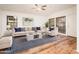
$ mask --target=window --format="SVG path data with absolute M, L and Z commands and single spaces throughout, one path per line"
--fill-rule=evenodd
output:
M 66 16 L 60 16 L 62 17 L 50 18 L 49 21 L 49 28 L 53 27 L 52 28 L 58 27 L 56 28 L 58 28 L 58 32 L 61 33 L 66 34 Z
M 54 22 L 55 24 L 54 18 L 50 18 L 52 19 L 49 19 L 49 28 L 53 27 L 53 29 L 55 25 Z
M 58 32 L 61 33 L 66 34 L 66 17 L 64 16 L 60 17 L 57 17 L 56 20 L 56 27 L 58 27 Z
M 7 30 L 11 30 L 15 27 L 17 26 L 17 21 L 15 17 L 13 16 L 7 16 Z

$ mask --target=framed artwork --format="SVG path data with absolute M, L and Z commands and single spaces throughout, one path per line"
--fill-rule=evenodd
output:
M 54 22 L 55 24 L 54 18 L 50 18 L 52 19 L 49 19 L 49 28 L 54 27 L 55 26 Z
M 33 18 L 28 18 L 24 17 L 22 18 L 23 22 L 23 26 L 32 26 L 33 20 Z

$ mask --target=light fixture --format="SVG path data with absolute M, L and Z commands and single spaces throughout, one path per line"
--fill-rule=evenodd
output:
M 32 9 L 35 9 L 39 11 L 45 11 L 47 7 L 47 5 L 43 4 L 34 4 L 34 8 Z

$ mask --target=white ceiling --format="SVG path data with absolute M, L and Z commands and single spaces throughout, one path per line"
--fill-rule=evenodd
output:
M 49 14 L 54 13 L 59 11 L 64 10 L 68 8 L 74 7 L 76 5 L 72 4 L 47 4 L 47 9 L 44 11 L 38 11 L 34 9 L 32 8 L 34 8 L 34 4 L 0 4 L 0 9 L 3 10 L 13 11 L 25 13 L 29 13 L 40 14 Z

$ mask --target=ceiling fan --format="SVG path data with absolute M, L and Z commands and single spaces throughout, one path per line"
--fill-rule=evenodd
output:
M 33 9 L 40 10 L 46 10 L 47 6 L 48 5 L 36 4 L 35 4 Z

